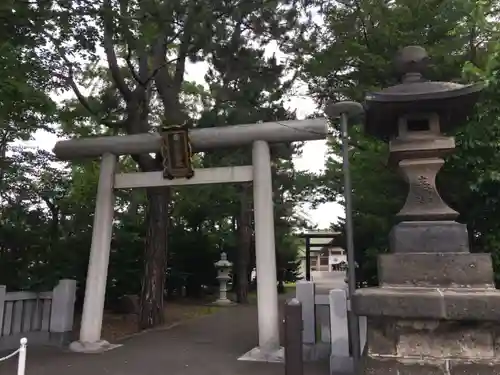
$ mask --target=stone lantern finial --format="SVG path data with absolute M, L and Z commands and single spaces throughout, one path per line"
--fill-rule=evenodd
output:
M 402 82 L 406 83 L 409 82 L 417 82 L 422 80 L 422 76 L 425 70 L 428 66 L 430 60 L 426 50 L 420 46 L 407 46 L 400 51 L 395 60 L 396 69 L 402 76 Z

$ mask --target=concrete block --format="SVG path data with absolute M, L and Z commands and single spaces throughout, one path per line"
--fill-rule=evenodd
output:
M 467 287 L 494 288 L 492 261 L 490 254 L 452 253 L 396 253 L 394 254 L 381 254 L 378 259 L 379 281 L 382 286 L 453 287 Z
M 303 328 L 303 344 L 314 344 L 316 341 L 315 302 L 315 287 L 314 282 L 310 281 L 298 281 L 296 284 L 296 298 L 301 302 L 302 306 Z
M 62 279 L 58 284 L 53 291 L 51 310 L 50 327 L 49 331 L 52 333 L 65 333 L 72 332 L 73 328 L 74 312 L 74 307 L 76 291 L 76 280 Z
M 469 247 L 468 234 L 466 225 L 451 221 L 405 221 L 394 226 L 391 230 L 389 238 L 390 242 L 390 248 L 393 253 L 430 253 L 439 252 L 443 253 L 448 252 L 456 253 L 461 252 L 469 252 Z
M 331 339 L 331 355 L 335 357 L 349 357 L 349 336 L 348 329 L 347 306 L 347 295 L 345 290 L 337 290 L 335 289 L 330 291 L 329 298 L 330 296 L 330 319 L 331 329 L 330 333 Z

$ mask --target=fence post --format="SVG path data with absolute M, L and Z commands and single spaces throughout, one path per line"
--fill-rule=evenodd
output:
M 300 302 L 302 306 L 303 328 L 303 339 L 304 344 L 316 344 L 316 328 L 315 297 L 315 286 L 314 282 L 310 281 L 301 281 L 296 282 L 296 297 Z
M 51 310 L 50 329 L 50 337 L 52 341 L 60 345 L 64 345 L 70 341 L 73 328 L 75 295 L 76 293 L 76 281 L 69 279 L 62 279 L 53 290 Z
M 348 322 L 347 309 L 347 294 L 345 290 L 341 289 L 332 289 L 329 294 L 330 306 L 330 324 L 331 332 L 330 330 L 331 344 L 331 353 L 333 356 L 344 357 L 350 357 L 349 344 Z
M 2 336 L 3 328 L 4 311 L 5 307 L 6 290 L 6 286 L 4 285 L 0 285 L 0 337 Z
M 17 375 L 25 375 L 26 360 L 27 340 L 26 338 L 22 338 L 20 341 L 20 346 L 18 356 L 18 368 Z
M 297 298 L 293 298 L 285 304 L 285 345 L 284 349 L 285 353 L 285 375 L 304 375 L 303 358 L 303 342 L 302 335 L 303 327 L 301 302 Z
M 344 289 L 332 289 L 329 294 L 330 304 L 330 334 L 331 338 L 330 357 L 330 373 L 351 373 L 353 370 L 353 360 L 350 351 L 347 308 L 347 291 Z

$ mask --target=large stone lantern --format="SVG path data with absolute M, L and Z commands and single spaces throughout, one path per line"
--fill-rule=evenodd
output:
M 400 84 L 366 96 L 366 132 L 389 143 L 390 161 L 399 168 L 410 186 L 406 202 L 397 216 L 398 222 L 390 232 L 390 254 L 380 255 L 378 261 L 379 287 L 360 289 L 354 294 L 353 307 L 355 314 L 368 318 L 368 336 L 363 358 L 364 373 L 374 375 L 403 374 L 407 375 L 426 374 L 500 374 L 495 366 L 500 361 L 500 324 L 500 294 L 494 287 L 492 264 L 490 254 L 473 254 L 469 252 L 467 227 L 454 221 L 459 214 L 442 200 L 436 188 L 435 177 L 444 163 L 443 157 L 455 149 L 454 138 L 446 134 L 465 122 L 473 109 L 481 89 L 481 85 L 463 85 L 456 83 L 427 81 L 422 77 L 429 57 L 422 47 L 410 46 L 402 50 L 397 61 L 402 77 Z
M 227 298 L 227 284 L 231 278 L 230 273 L 232 269 L 232 262 L 228 261 L 226 253 L 222 252 L 221 254 L 221 258 L 214 264 L 217 270 L 217 278 L 219 282 L 219 297 L 214 303 L 218 305 L 230 305 L 234 303 Z

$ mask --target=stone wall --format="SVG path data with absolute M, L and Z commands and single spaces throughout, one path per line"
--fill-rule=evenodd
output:
M 364 359 L 364 366 L 367 374 L 378 375 L 388 375 L 392 374 L 405 375 L 460 375 L 480 375 L 484 374 L 493 375 L 500 374 L 500 326 L 495 322 L 465 321 L 453 321 L 402 319 L 383 317 L 374 318 L 370 317 L 368 321 L 368 354 Z

